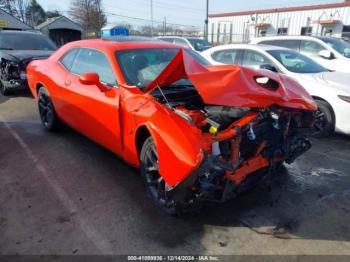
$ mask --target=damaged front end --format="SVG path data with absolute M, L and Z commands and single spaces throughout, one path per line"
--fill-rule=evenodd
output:
M 0 62 L 0 77 L 1 83 L 4 89 L 6 90 L 21 89 L 27 89 L 25 65 L 21 62 L 2 58 Z
M 254 184 L 262 177 L 268 173 L 273 172 L 285 162 L 289 164 L 312 147 L 306 135 L 310 131 L 314 119 L 313 113 L 316 109 L 316 105 L 310 95 L 297 83 L 286 77 L 263 71 L 256 71 L 236 66 L 216 66 L 204 67 L 183 50 L 180 51 L 156 79 L 149 84 L 144 90 L 156 98 L 160 103 L 164 104 L 173 112 L 198 130 L 202 151 L 203 159 L 198 167 L 175 185 L 167 186 L 165 199 L 169 199 L 178 205 L 184 206 L 201 201 L 210 201 L 221 202 L 234 197 Z M 167 170 L 163 169 L 161 151 L 160 154 L 160 173 L 166 182 L 170 179 L 161 173 L 171 172 L 177 168 L 167 166 Z M 184 79 L 191 83 L 190 87 L 180 86 L 171 84 Z
M 290 164 L 298 157 L 311 148 L 311 143 L 306 137 L 313 119 L 313 115 L 310 111 L 302 110 L 287 110 L 283 108 L 275 107 L 261 109 L 231 108 L 221 107 L 221 114 L 216 107 L 206 107 L 207 124 L 202 127 L 203 137 L 207 144 L 205 152 L 206 157 L 198 169 L 175 188 L 173 196 L 180 202 L 184 202 L 188 197 L 189 188 L 196 199 L 222 202 L 232 198 L 250 187 L 267 174 L 275 171 L 285 162 Z M 226 116 L 231 113 L 232 117 Z

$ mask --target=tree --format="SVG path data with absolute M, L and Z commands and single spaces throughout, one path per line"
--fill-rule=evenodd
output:
M 29 4 L 28 0 L 14 0 L 15 4 L 15 8 L 17 13 L 17 17 L 23 22 L 27 22 L 26 17 L 26 12 Z
M 57 10 L 53 10 L 55 11 L 47 11 L 46 14 L 46 18 L 52 18 L 61 16 L 61 13 Z
M 0 8 L 4 10 L 8 13 L 14 16 L 16 16 L 16 10 L 14 5 L 14 1 L 12 0 L 0 0 Z
M 6 11 L 6 12 L 19 19 L 23 22 L 26 22 L 26 10 L 28 6 L 28 0 L 0 0 L 0 8 Z
M 102 0 L 72 0 L 70 9 L 69 14 L 73 20 L 80 24 L 85 30 L 100 30 L 107 23 L 107 19 L 102 7 Z
M 42 23 L 46 20 L 46 14 L 44 10 L 41 6 L 41 5 L 36 2 L 36 0 L 31 0 L 31 1 L 27 8 L 26 9 L 26 17 L 27 23 L 34 27 L 34 26 L 38 25 Z

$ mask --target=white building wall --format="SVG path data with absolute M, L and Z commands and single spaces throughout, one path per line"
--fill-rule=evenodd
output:
M 266 35 L 277 35 L 279 27 L 288 27 L 288 35 L 300 35 L 302 27 L 306 27 L 309 19 L 312 30 L 312 34 L 319 35 L 322 33 L 322 25 L 315 22 L 319 20 L 328 20 L 330 19 L 339 20 L 340 22 L 332 27 L 332 35 L 338 37 L 342 36 L 343 25 L 350 25 L 350 7 L 340 7 L 338 8 L 318 9 L 312 10 L 277 12 L 262 14 L 242 15 L 236 16 L 214 17 L 209 17 L 209 40 L 215 42 L 219 41 L 220 43 L 239 42 L 244 42 L 254 37 L 258 37 L 258 31 L 252 24 L 254 20 L 271 24 L 271 26 L 266 29 Z M 232 37 L 230 34 L 230 27 L 232 23 Z M 225 31 L 225 23 L 226 25 L 226 34 Z M 218 36 L 218 29 L 220 33 Z

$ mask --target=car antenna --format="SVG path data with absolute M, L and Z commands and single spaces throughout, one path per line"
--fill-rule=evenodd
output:
M 166 102 L 167 106 L 173 110 L 173 108 L 170 104 L 165 95 L 161 89 L 158 83 L 157 86 L 157 87 L 163 97 Z

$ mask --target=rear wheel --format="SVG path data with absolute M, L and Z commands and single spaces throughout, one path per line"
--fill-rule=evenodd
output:
M 43 125 L 46 130 L 51 131 L 56 131 L 60 129 L 61 125 L 61 123 L 57 116 L 52 102 L 47 90 L 46 91 L 45 87 L 40 87 L 39 91 L 38 92 L 38 105 L 40 117 Z
M 330 136 L 334 131 L 335 127 L 335 120 L 330 106 L 327 102 L 320 100 L 316 100 L 316 101 L 318 108 L 316 112 L 314 126 L 313 125 L 314 131 L 314 136 L 319 138 L 326 137 Z
M 186 196 L 184 201 L 180 203 L 175 200 L 173 196 L 173 192 L 166 183 L 159 173 L 158 154 L 152 137 L 148 137 L 144 143 L 140 154 L 141 168 L 141 172 L 145 187 L 148 194 L 154 204 L 162 210 L 168 214 L 175 216 L 182 217 L 186 217 L 190 215 L 194 215 L 198 213 L 202 208 L 202 204 L 194 199 L 191 192 L 184 193 Z

